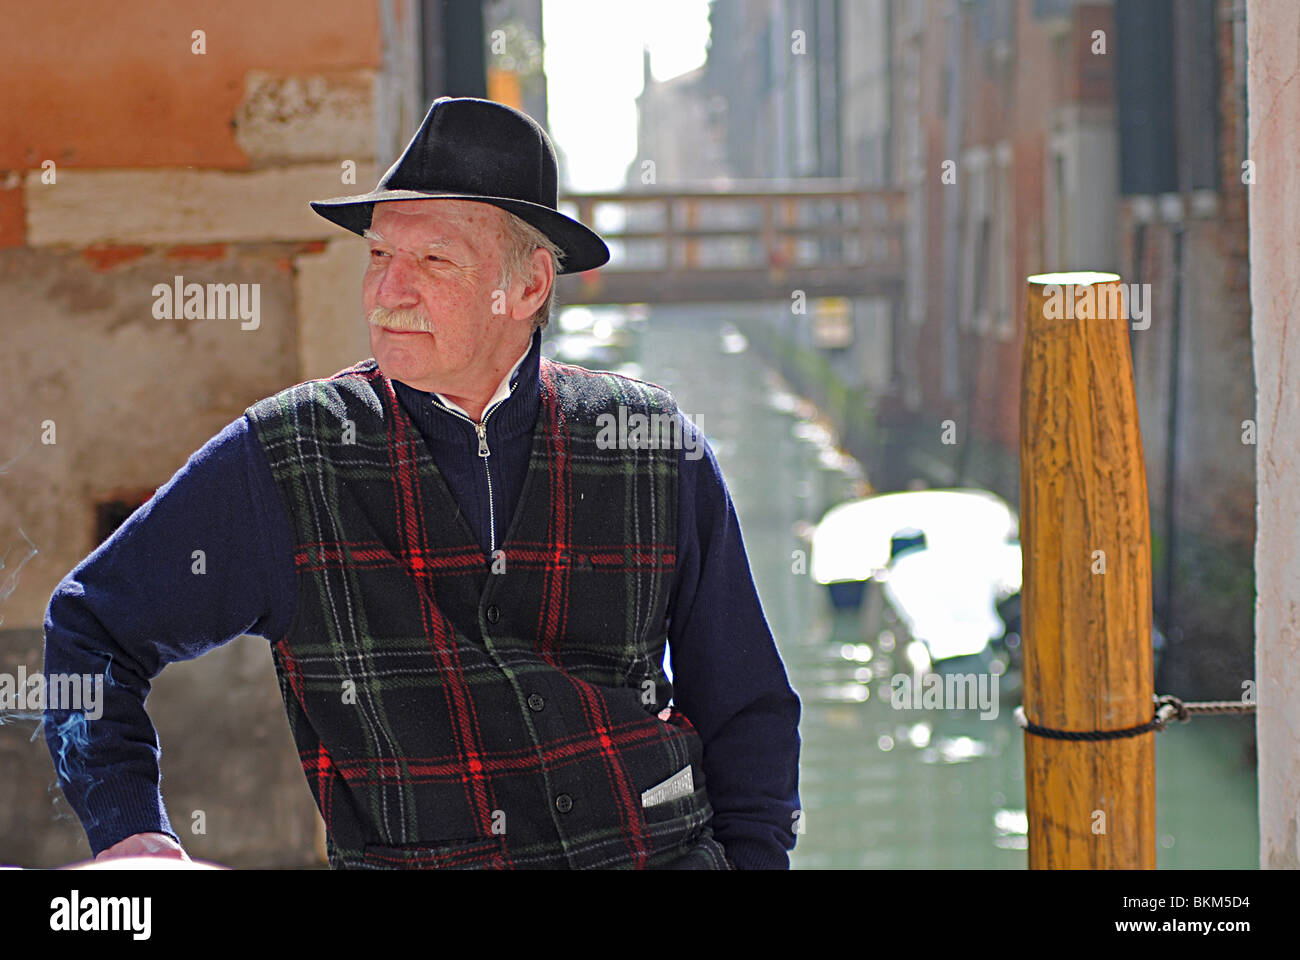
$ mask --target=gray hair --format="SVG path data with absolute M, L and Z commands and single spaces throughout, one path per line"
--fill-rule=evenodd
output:
M 505 240 L 501 252 L 501 272 L 497 283 L 503 289 L 528 270 L 533 252 L 540 246 L 550 254 L 553 268 L 558 277 L 560 262 L 564 255 L 560 248 L 539 230 L 509 211 L 500 208 L 505 215 Z M 533 331 L 547 326 L 555 297 L 555 283 L 553 282 L 544 302 L 531 318 Z

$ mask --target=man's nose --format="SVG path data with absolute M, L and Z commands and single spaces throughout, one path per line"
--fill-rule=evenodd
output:
M 416 271 L 408 262 L 408 258 L 400 255 L 396 255 L 389 258 L 377 291 L 377 303 L 388 309 L 398 309 L 416 306 L 420 302 L 416 282 Z

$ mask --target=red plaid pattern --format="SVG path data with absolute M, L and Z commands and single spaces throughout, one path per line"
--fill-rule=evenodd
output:
M 451 867 L 655 867 L 673 864 L 726 868 L 721 847 L 712 837 L 699 734 L 681 712 L 658 718 L 673 692 L 663 669 L 667 605 L 675 567 L 677 452 L 672 448 L 602 449 L 596 443 L 600 413 L 678 414 L 671 394 L 654 384 L 541 359 L 540 406 L 521 502 L 502 542 L 505 572 L 494 573 L 388 379 L 370 358 L 329 378 L 298 384 L 247 409 L 294 529 L 298 606 L 288 634 L 272 647 L 280 686 L 306 777 L 326 824 L 330 864 L 336 868 Z M 641 795 L 691 765 L 694 793 L 645 808 Z

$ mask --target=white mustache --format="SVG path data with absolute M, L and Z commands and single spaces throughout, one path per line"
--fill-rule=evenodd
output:
M 433 325 L 423 310 L 416 308 L 390 309 L 376 306 L 367 317 L 368 323 L 372 326 L 385 327 L 399 331 L 425 332 L 432 333 Z

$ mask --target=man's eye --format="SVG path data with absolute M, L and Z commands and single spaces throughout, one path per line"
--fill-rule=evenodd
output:
M 386 252 L 377 249 L 373 249 L 369 252 L 372 257 L 379 256 L 387 256 Z

